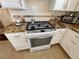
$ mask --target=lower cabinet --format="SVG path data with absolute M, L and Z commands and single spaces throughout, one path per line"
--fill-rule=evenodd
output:
M 55 29 L 57 30 L 53 32 L 53 36 L 51 42 L 51 44 L 55 44 L 59 43 L 59 42 L 62 38 L 66 30 L 67 29 Z
M 67 53 L 70 57 L 72 59 L 79 59 L 79 34 L 69 29 L 68 29 L 62 40 L 59 42 L 62 47 Z
M 28 45 L 28 41 L 26 35 L 25 37 L 25 32 L 21 32 L 17 33 L 5 33 L 5 35 L 8 39 L 14 48 L 18 51 L 19 50 L 28 49 L 29 48 Z

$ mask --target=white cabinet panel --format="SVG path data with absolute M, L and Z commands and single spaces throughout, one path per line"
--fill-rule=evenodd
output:
M 50 2 L 53 2 L 49 5 L 53 5 L 51 6 L 52 10 L 65 10 L 63 9 L 65 5 L 65 0 L 60 0 L 62 1 L 58 0 L 54 0 Z
M 63 48 L 68 54 L 71 58 L 72 59 L 79 59 L 79 34 L 69 29 L 68 30 L 65 35 L 64 37 L 60 42 L 60 44 Z
M 54 44 L 59 43 L 59 42 L 62 38 L 66 30 L 67 29 L 58 29 L 53 33 L 53 37 L 51 41 L 51 44 Z
M 66 12 L 67 11 L 75 11 L 78 1 L 79 0 L 69 0 L 67 4 Z
M 59 1 L 61 0 L 56 0 L 55 7 L 54 5 L 54 10 L 63 10 L 64 1 L 66 0 L 63 0 Z
M 23 32 L 19 33 L 5 33 L 6 36 L 13 46 L 16 50 L 19 50 L 28 49 L 28 41 L 25 35 L 25 33 L 21 33 Z
M 21 0 L 5 0 L 0 4 L 2 4 L 2 8 L 22 8 L 22 4 Z
M 71 58 L 74 59 L 78 59 L 79 57 L 79 51 L 77 50 L 79 50 L 78 46 L 74 40 L 70 40 L 72 41 L 69 41 L 68 46 L 70 53 Z M 73 38 L 72 37 L 72 39 L 73 39 Z

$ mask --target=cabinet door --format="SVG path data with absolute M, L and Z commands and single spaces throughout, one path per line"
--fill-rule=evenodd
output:
M 21 0 L 5 0 L 3 1 L 5 2 L 1 3 L 3 8 L 21 8 L 22 6 Z
M 71 47 L 69 46 L 71 46 L 70 42 L 72 39 L 71 33 L 68 31 L 67 31 L 63 38 L 60 42 L 60 44 L 62 47 L 70 57 L 72 56 L 71 53 Z
M 75 11 L 79 11 L 79 0 L 76 5 Z
M 68 44 L 69 39 L 72 39 L 70 38 L 69 38 L 69 34 L 66 32 L 61 41 L 59 42 L 60 44 L 63 48 L 65 50 L 68 48 L 66 47 Z
M 66 29 L 59 29 L 54 32 L 53 37 L 51 41 L 51 44 L 55 44 L 59 43 L 59 42 L 62 38 L 65 33 Z
M 26 37 L 24 33 L 5 33 L 6 36 L 15 49 L 18 50 L 28 49 L 28 42 Z
M 71 40 L 69 45 L 68 46 L 71 52 L 71 55 L 72 59 L 79 59 L 79 34 L 73 33 L 72 38 L 72 40 Z
M 76 41 L 72 40 L 76 38 L 71 38 L 73 39 L 69 41 L 67 48 L 69 48 L 69 50 L 70 54 L 69 54 L 72 59 L 79 59 L 79 50 L 78 52 L 79 48 L 79 45 L 77 45 Z
M 52 41 L 51 39 L 51 44 L 57 44 L 61 39 L 63 35 L 63 33 L 55 33 L 53 36 Z
M 67 4 L 66 12 L 67 11 L 75 11 L 76 6 L 78 2 L 78 0 L 69 0 Z
M 63 48 L 68 54 L 71 58 L 72 59 L 78 59 L 79 57 L 79 50 L 78 52 L 79 48 L 79 34 L 77 37 L 74 35 L 77 35 L 77 33 L 71 30 L 68 30 L 64 37 L 60 42 L 60 44 Z
M 58 0 L 55 0 L 53 6 L 52 10 L 65 10 L 63 8 L 65 4 L 64 5 L 65 1 L 66 0 L 60 0 L 62 1 Z

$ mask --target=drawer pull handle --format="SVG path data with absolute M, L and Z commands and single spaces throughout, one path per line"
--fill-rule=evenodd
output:
M 79 37 L 75 35 L 75 37 L 79 39 Z
M 17 37 L 21 37 L 19 36 L 14 36 Z
M 66 48 L 69 50 L 70 50 L 68 47 Z
M 73 44 L 77 44 L 77 43 L 71 40 L 71 41 Z

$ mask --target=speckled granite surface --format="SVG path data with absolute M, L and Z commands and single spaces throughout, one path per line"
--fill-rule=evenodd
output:
M 10 25 L 5 28 L 4 29 L 4 33 L 14 33 L 19 32 L 23 32 L 28 31 L 26 29 L 27 23 L 23 23 L 23 25 L 21 26 L 16 26 L 15 23 L 11 23 Z M 54 23 L 56 24 L 55 27 L 59 29 L 63 27 L 58 24 L 59 23 Z
M 71 29 L 78 33 L 79 33 L 79 24 L 68 24 L 64 23 L 64 24 L 66 27 Z
M 23 23 L 22 26 L 16 26 L 15 23 L 11 23 L 10 25 L 5 28 L 4 29 L 4 33 L 10 33 L 21 32 L 25 32 L 26 30 L 27 23 Z
M 16 26 L 15 23 L 11 23 L 10 25 L 3 29 L 0 29 L 0 34 L 6 33 L 10 33 L 23 32 L 28 31 L 26 29 L 27 23 L 23 23 L 23 25 L 21 26 Z M 50 22 L 52 26 L 53 25 L 55 24 L 56 29 L 67 28 L 69 28 L 79 33 L 79 24 L 68 24 L 60 22 L 54 22 L 56 23 Z
M 79 33 L 79 24 L 72 24 L 64 23 L 59 21 L 57 22 L 56 23 L 56 28 L 60 29 L 61 28 L 70 28 L 70 29 L 75 31 L 75 32 Z

